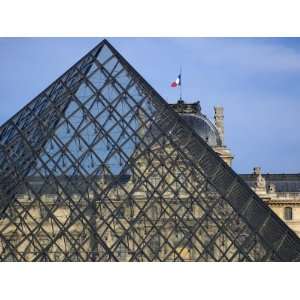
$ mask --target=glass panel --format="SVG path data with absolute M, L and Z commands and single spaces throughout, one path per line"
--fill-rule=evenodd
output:
M 10 120 L 0 128 L 0 261 L 237 261 L 299 260 L 300 247 L 299 240 L 295 235 L 202 140 L 198 139 L 167 104 L 119 54 L 108 42 L 104 41 Z M 292 207 L 285 207 L 284 219 L 292 220 Z

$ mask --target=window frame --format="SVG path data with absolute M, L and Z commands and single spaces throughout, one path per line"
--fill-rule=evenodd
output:
M 286 207 L 284 207 L 284 219 L 288 221 L 294 220 L 293 219 L 293 208 L 290 206 Z

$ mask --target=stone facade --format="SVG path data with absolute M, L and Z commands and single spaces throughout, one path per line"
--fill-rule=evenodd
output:
M 240 174 L 241 176 L 259 197 L 264 200 L 269 207 L 300 237 L 300 174 L 262 174 L 261 168 L 255 167 L 252 174 Z M 222 143 L 216 145 L 212 144 L 210 145 L 228 165 L 232 165 L 233 156 L 230 150 L 225 146 L 224 137 L 224 107 L 214 107 L 214 125 Z M 182 102 L 180 107 L 178 104 L 170 106 L 173 106 L 175 110 L 183 116 L 187 114 L 200 115 L 207 123 L 211 122 L 201 113 L 201 109 L 195 109 L 197 103 L 187 104 Z M 205 132 L 198 132 L 201 137 L 205 139 Z M 191 106 L 195 107 L 191 110 L 190 105 Z
M 39 252 L 42 257 L 44 248 L 47 252 L 43 260 L 60 261 L 80 261 L 85 260 L 108 261 L 107 249 L 95 240 L 94 232 L 98 233 L 106 246 L 113 250 L 119 261 L 142 261 L 146 255 L 147 260 L 182 261 L 206 261 L 227 260 L 238 261 L 243 260 L 234 245 L 223 234 L 219 234 L 216 224 L 207 220 L 204 228 L 199 228 L 192 240 L 186 239 L 190 235 L 177 225 L 176 217 L 172 217 L 175 211 L 191 228 L 205 216 L 205 212 L 191 197 L 191 191 L 199 192 L 194 182 L 201 182 L 201 178 L 194 178 L 193 170 L 186 169 L 186 164 L 171 145 L 166 145 L 164 149 L 154 145 L 146 156 L 142 156 L 137 152 L 134 158 L 143 176 L 149 178 L 153 188 L 148 189 L 146 184 L 142 184 L 138 189 L 134 183 L 139 175 L 134 173 L 114 187 L 110 188 L 106 197 L 110 200 L 98 199 L 97 184 L 103 188 L 110 183 L 110 178 L 103 173 L 102 177 L 94 178 L 96 185 L 94 190 L 85 190 L 80 194 L 70 190 L 68 197 L 61 190 L 44 193 L 18 193 L 17 204 L 13 208 L 9 207 L 7 213 L 9 217 L 20 221 L 10 222 L 9 218 L 0 219 L 0 231 L 16 250 L 16 256 L 12 256 L 11 260 L 22 260 L 31 261 Z M 274 182 L 274 175 L 265 176 L 259 168 L 255 168 L 254 173 L 241 175 L 250 187 L 300 236 L 300 192 L 294 192 L 300 185 L 300 176 L 287 175 L 287 179 L 279 176 Z M 205 139 L 227 164 L 232 165 L 233 156 L 224 143 L 224 119 L 223 108 L 215 107 L 215 124 L 211 123 L 202 113 L 199 103 L 186 104 L 182 101 L 172 106 L 200 136 Z M 124 230 L 140 214 L 145 214 L 135 226 L 135 237 L 118 240 L 115 233 L 119 231 L 121 237 Z M 232 208 L 220 198 L 214 212 L 221 222 L 229 216 Z M 257 260 L 264 256 L 264 250 L 258 243 L 249 255 L 250 259 Z M 201 189 L 201 197 L 208 199 L 216 199 L 216 194 L 210 186 Z M 154 225 L 160 230 L 147 241 L 149 234 L 146 230 Z M 205 248 L 206 239 L 215 234 L 216 238 L 209 248 Z M 0 243 L 0 254 L 4 256 L 11 251 Z M 141 259 L 139 255 L 137 244 L 141 245 L 147 243 Z M 31 241 L 25 237 L 35 230 L 38 239 Z M 237 220 L 230 229 L 238 232 L 240 225 Z M 60 238 L 58 234 L 62 229 L 69 233 Z M 279 187 L 284 182 L 288 182 L 288 188 L 283 189 Z M 97 206 L 89 206 L 85 199 L 89 199 L 91 203 L 97 203 Z M 159 158 L 158 162 L 151 156 L 154 151 Z M 34 179 L 29 178 L 29 184 L 35 186 Z M 154 188 L 158 194 L 148 194 Z M 57 236 L 55 243 L 48 242 Z M 72 201 L 64 201 L 71 195 Z M 187 214 L 187 206 L 193 214 Z M 92 226 L 93 230 L 87 231 L 88 226 Z M 43 201 L 35 201 L 36 196 Z M 150 168 L 148 159 L 153 162 Z M 107 222 L 108 226 L 103 226 L 103 222 Z M 51 249 L 46 248 L 51 243 Z M 164 160 L 164 167 L 160 165 Z M 90 225 L 85 226 L 85 221 Z M 164 181 L 160 181 L 163 175 Z M 177 165 L 173 164 L 176 159 Z M 85 220 L 81 219 L 84 214 Z
M 200 196 L 212 202 L 218 197 L 211 186 L 197 186 L 195 182 L 205 182 L 205 178 L 186 168 L 186 163 L 171 145 L 166 145 L 164 149 L 156 145 L 146 155 L 141 157 L 139 151 L 134 155 L 142 175 L 151 180 L 143 184 L 143 177 L 139 176 L 141 184 L 137 189 L 135 183 L 139 175 L 134 174 L 113 187 L 110 187 L 111 178 L 103 176 L 96 179 L 95 190 L 82 194 L 71 191 L 67 191 L 73 200 L 64 200 L 68 198 L 61 190 L 56 192 L 49 190 L 47 194 L 33 194 L 24 193 L 17 195 L 16 203 L 7 213 L 9 217 L 15 220 L 13 224 L 8 217 L 0 221 L 0 231 L 15 249 L 16 257 L 5 258 L 12 261 L 19 260 L 32 261 L 45 247 L 45 257 L 41 260 L 48 261 L 78 261 L 91 260 L 91 254 L 94 261 L 109 261 L 107 250 L 101 243 L 95 242 L 94 232 L 97 232 L 107 247 L 113 250 L 118 261 L 142 261 L 146 260 L 163 261 L 239 261 L 244 260 L 238 249 L 223 233 L 218 233 L 219 229 L 216 223 L 206 217 L 206 211 L 190 196 L 192 191 L 196 192 L 201 191 Z M 220 199 L 220 204 L 214 208 L 213 213 L 218 215 L 219 221 L 225 220 L 232 210 L 228 203 Z M 126 236 L 121 240 L 116 238 L 116 231 L 121 237 L 128 224 L 137 218 L 138 213 L 144 215 L 135 226 L 135 235 L 130 239 Z M 265 255 L 264 249 L 257 244 L 248 255 L 250 259 L 256 261 Z M 194 229 L 203 218 L 207 219 L 203 227 L 198 228 L 193 238 L 189 240 L 189 235 L 186 231 L 187 226 Z M 97 184 L 103 188 L 108 187 L 109 193 L 99 200 L 100 190 L 97 192 Z M 58 235 L 61 230 L 67 230 L 68 238 L 64 235 L 53 243 L 49 241 Z M 11 251 L 0 243 L 0 254 L 4 256 Z M 231 224 L 231 230 L 238 231 L 241 223 L 237 220 Z M 31 241 L 25 236 L 34 230 L 38 238 Z M 29 178 L 28 184 L 32 186 L 38 184 L 35 178 Z M 84 225 L 87 221 L 96 229 L 88 231 Z M 89 199 L 91 203 L 98 203 L 94 207 L 89 207 L 84 199 Z M 211 242 L 210 236 L 215 236 L 214 242 L 208 249 L 204 247 Z M 78 217 L 79 213 L 78 208 L 84 213 L 86 220 Z M 178 216 L 184 220 L 185 226 L 181 228 Z M 158 231 L 154 236 L 151 232 L 153 224 Z M 141 258 L 138 250 L 145 243 Z M 153 152 L 157 155 L 158 160 L 153 157 Z M 150 194 L 154 187 L 156 194 Z M 43 201 L 35 201 L 37 196 Z M 172 164 L 176 157 L 177 165 Z M 164 160 L 164 167 L 161 166 L 161 160 Z M 51 244 L 51 249 L 47 248 L 47 244 Z M 149 167 L 149 159 L 153 163 Z M 103 226 L 106 221 L 109 226 Z M 16 223 L 23 229 L 18 229 Z M 152 240 L 147 240 L 150 235 Z
M 241 176 L 256 193 L 260 198 L 264 200 L 269 207 L 300 237 L 300 174 L 262 174 L 261 169 L 262 168 L 256 167 L 252 174 L 241 174 Z

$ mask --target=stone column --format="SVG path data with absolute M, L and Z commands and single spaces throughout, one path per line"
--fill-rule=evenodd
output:
M 214 111 L 215 113 L 214 115 L 215 125 L 217 129 L 221 139 L 222 145 L 224 145 L 224 108 L 222 107 L 214 107 Z

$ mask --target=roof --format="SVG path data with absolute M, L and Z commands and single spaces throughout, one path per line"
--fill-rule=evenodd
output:
M 194 103 L 186 103 L 182 100 L 178 100 L 177 104 L 169 104 L 169 106 L 173 108 L 185 121 L 208 145 L 214 147 L 223 145 L 219 134 L 215 126 L 201 111 L 201 107 L 199 101 Z
M 215 127 L 212 123 L 205 115 L 201 114 L 197 115 L 193 114 L 180 114 L 182 118 L 186 121 L 188 125 L 194 129 L 197 134 L 203 138 L 203 140 L 207 142 L 207 144 L 213 147 L 222 145 L 221 139 L 218 132 Z
M 274 184 L 277 192 L 300 192 L 300 174 L 275 174 L 265 173 L 267 174 L 262 174 L 266 181 L 267 186 L 271 184 Z M 257 175 L 253 174 L 239 174 L 250 187 L 253 187 L 256 180 Z

